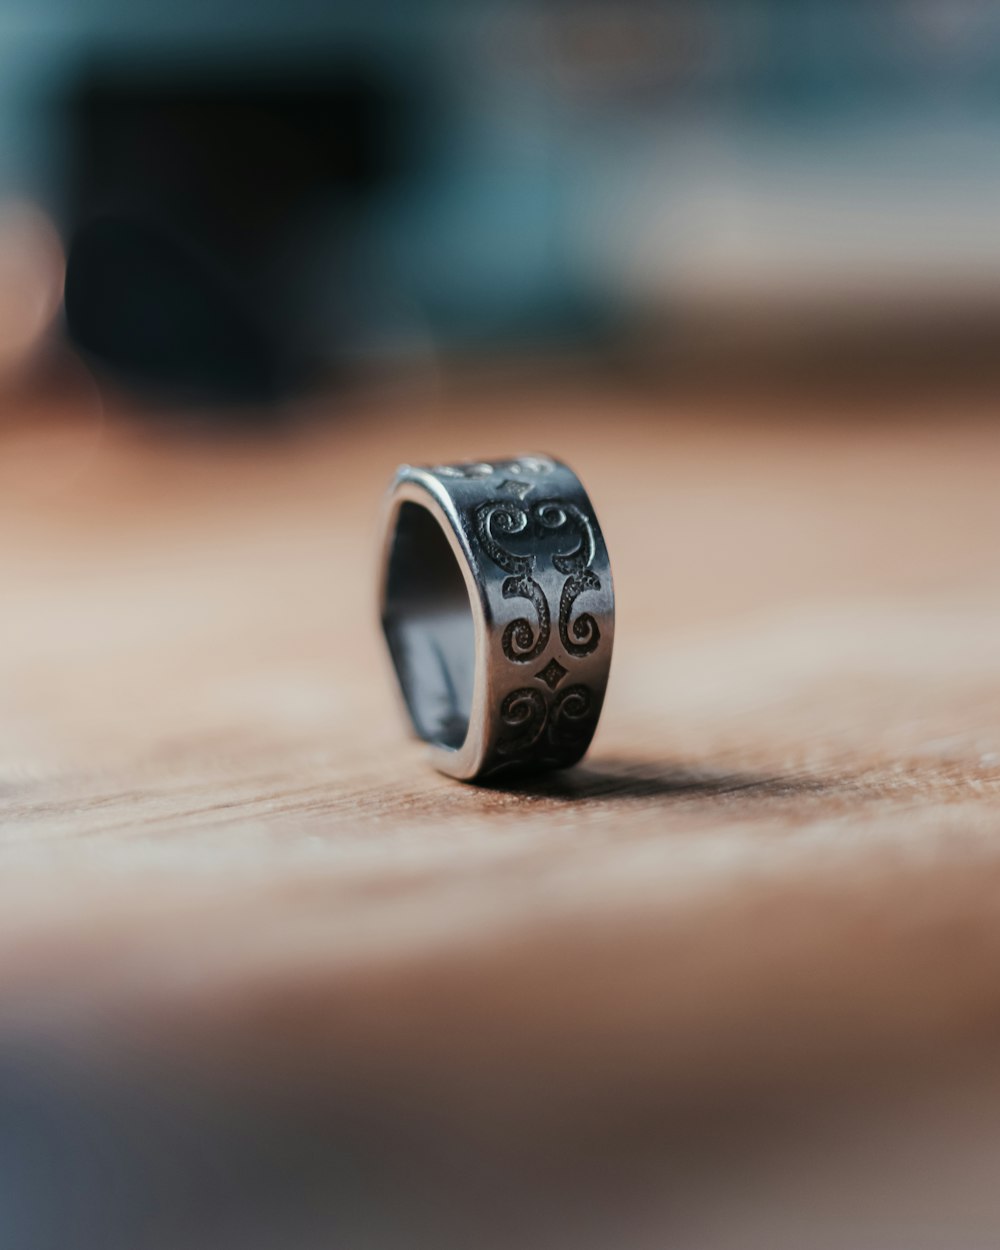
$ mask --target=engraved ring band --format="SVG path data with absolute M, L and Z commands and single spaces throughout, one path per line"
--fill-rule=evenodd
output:
M 460 780 L 480 781 L 569 766 L 581 759 L 594 734 L 607 686 L 614 632 L 614 598 L 608 553 L 593 508 L 577 476 L 565 464 L 541 454 L 517 458 L 399 469 L 387 496 L 380 586 L 382 626 L 414 734 L 428 743 L 432 762 L 441 771 Z

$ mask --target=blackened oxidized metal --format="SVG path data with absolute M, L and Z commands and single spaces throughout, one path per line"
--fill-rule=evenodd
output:
M 430 744 L 434 764 L 442 771 L 464 780 L 480 780 L 534 770 L 567 767 L 582 758 L 598 722 L 608 677 L 614 630 L 614 598 L 608 554 L 593 508 L 577 476 L 565 465 L 544 455 L 428 467 L 400 467 L 388 496 L 381 581 L 381 620 L 414 731 Z

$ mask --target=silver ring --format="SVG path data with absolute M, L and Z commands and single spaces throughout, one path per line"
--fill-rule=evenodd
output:
M 468 781 L 566 767 L 582 758 L 594 734 L 607 686 L 614 632 L 614 597 L 608 553 L 592 506 L 577 476 L 565 465 L 543 454 L 515 458 L 424 467 L 401 466 L 386 497 L 381 579 L 381 622 L 413 731 L 429 744 L 432 761 L 441 772 Z

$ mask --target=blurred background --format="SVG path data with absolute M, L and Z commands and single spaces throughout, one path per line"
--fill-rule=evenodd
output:
M 148 404 L 205 409 L 221 422 L 280 419 L 280 402 L 304 392 L 487 360 L 576 356 L 657 379 L 779 375 L 991 372 L 1000 330 L 1000 259 L 994 214 L 1000 186 L 1000 5 L 986 0 L 761 0 L 426 3 L 175 3 L 157 8 L 114 0 L 5 0 L 0 13 L 0 186 L 7 208 L 0 224 L 0 360 L 8 378 L 54 365 L 53 341 L 71 346 L 100 381 Z

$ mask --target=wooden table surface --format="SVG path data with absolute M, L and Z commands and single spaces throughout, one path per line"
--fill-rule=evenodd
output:
M 727 400 L 664 399 L 603 385 L 516 386 L 501 379 L 430 394 L 360 398 L 286 440 L 209 441 L 140 433 L 84 403 L 52 425 L 30 411 L 0 430 L 0 1220 L 8 1247 L 510 1247 L 710 1250 L 984 1248 L 1000 1242 L 1000 426 L 991 405 L 956 401 L 826 412 L 786 402 L 775 417 Z M 551 449 L 575 464 L 599 509 L 614 564 L 618 602 L 616 654 L 602 728 L 583 767 L 521 790 L 479 790 L 435 776 L 404 734 L 374 618 L 375 525 L 382 491 L 397 462 Z

